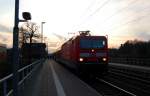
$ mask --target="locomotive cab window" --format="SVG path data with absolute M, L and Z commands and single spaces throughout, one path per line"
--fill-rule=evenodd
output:
M 106 43 L 104 40 L 94 39 L 82 39 L 84 38 L 80 39 L 80 48 L 101 48 L 105 47 Z

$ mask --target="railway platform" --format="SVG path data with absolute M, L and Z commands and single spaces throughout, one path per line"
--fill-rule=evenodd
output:
M 35 74 L 32 78 L 29 83 L 26 84 L 27 88 L 26 86 L 25 91 L 23 91 L 21 96 L 101 96 L 96 90 L 92 88 L 88 85 L 82 81 L 77 77 L 73 74 L 57 63 L 55 61 L 51 60 L 46 60 L 43 65 L 40 69 L 40 71 L 36 72 L 35 73 Z

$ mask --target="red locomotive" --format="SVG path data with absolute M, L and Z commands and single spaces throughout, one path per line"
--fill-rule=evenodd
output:
M 78 72 L 83 73 L 99 73 L 103 73 L 107 72 L 108 62 L 108 48 L 107 37 L 103 36 L 91 36 L 89 33 L 89 31 L 79 31 L 80 35 L 76 37 L 71 39 L 62 45 L 61 50 L 55 53 L 56 57 L 56 59 L 63 63 L 64 64 L 68 67 L 74 69 Z

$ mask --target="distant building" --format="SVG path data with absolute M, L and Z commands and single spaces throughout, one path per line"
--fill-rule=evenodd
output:
M 32 44 L 28 43 L 24 43 L 21 50 L 22 52 L 22 57 L 28 59 L 32 58 L 36 59 L 45 58 L 47 53 L 46 50 L 46 44 L 44 43 L 30 43 Z
M 7 49 L 5 44 L 0 44 L 0 63 L 2 61 L 6 61 L 7 55 Z

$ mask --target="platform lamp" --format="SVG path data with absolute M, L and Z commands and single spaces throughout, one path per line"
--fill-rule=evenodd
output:
M 43 43 L 43 24 L 47 23 L 45 22 L 41 22 L 41 43 Z

